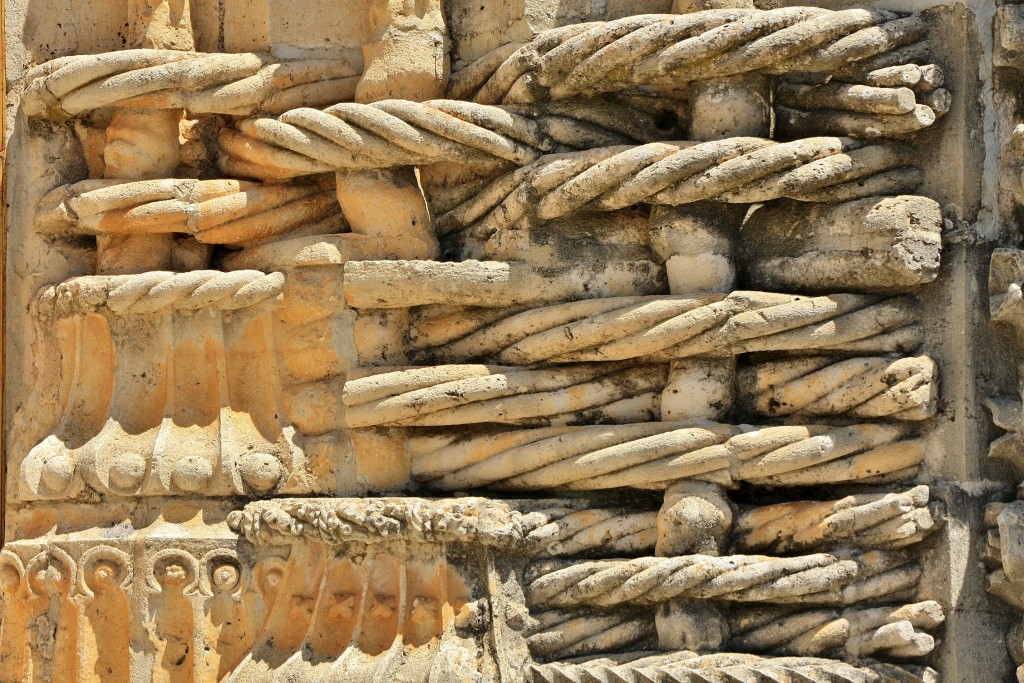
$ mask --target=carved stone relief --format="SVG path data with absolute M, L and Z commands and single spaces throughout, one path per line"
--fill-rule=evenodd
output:
M 1024 450 L 1015 346 L 999 329 L 1020 335 L 1024 265 L 1017 221 L 1024 133 L 1015 90 L 1024 23 L 1017 6 L 792 6 L 734 0 L 555 1 L 381 0 L 7 0 L 8 107 L 4 549 L 0 553 L 0 680 L 166 682 L 469 681 L 513 683 L 902 682 L 1002 680 L 1024 661 L 1024 510 L 1013 492 Z

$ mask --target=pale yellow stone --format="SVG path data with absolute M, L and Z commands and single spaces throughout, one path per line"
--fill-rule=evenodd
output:
M 479 0 L 82 0 L 8 0 L 4 380 L 6 546 L 0 551 L 0 680 L 76 683 L 394 681 L 409 683 L 671 683 L 702 679 L 934 683 L 939 668 L 952 679 L 1003 680 L 1024 652 L 1009 617 L 978 594 L 986 571 L 991 593 L 1023 611 L 1024 553 L 1009 472 L 981 460 L 990 425 L 975 403 L 989 396 L 995 425 L 1008 431 L 992 453 L 1018 463 L 1023 424 L 1012 349 L 991 339 L 977 287 L 993 239 L 1012 245 L 1023 136 L 1013 133 L 1019 13 L 1001 7 L 992 44 L 980 40 L 994 13 L 975 6 L 904 8 L 755 7 L 744 0 Z M 1024 259 L 1013 249 L 992 255 L 989 312 L 999 327 L 1020 328 Z

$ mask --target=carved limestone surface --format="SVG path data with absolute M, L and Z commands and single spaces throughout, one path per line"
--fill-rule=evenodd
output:
M 0 683 L 325 683 L 332 680 L 422 683 L 924 683 L 1004 680 L 1023 660 L 1024 514 L 1010 492 L 1024 429 L 1014 350 L 993 333 L 1019 328 L 1024 263 L 1014 238 L 1024 133 L 1014 132 L 1023 15 L 1015 7 L 931 2 L 804 6 L 745 0 L 5 0 L 6 114 L 4 125 L 3 546 L 0 550 Z M 990 308 L 977 303 L 989 260 Z

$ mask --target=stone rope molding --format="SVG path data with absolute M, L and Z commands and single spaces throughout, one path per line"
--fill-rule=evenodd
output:
M 527 366 L 545 363 L 616 361 L 632 359 L 669 360 L 702 355 L 725 356 L 749 352 L 824 349 L 835 351 L 910 351 L 919 344 L 918 303 L 910 296 L 882 297 L 858 294 L 840 294 L 812 297 L 761 292 L 736 291 L 728 295 L 692 295 L 600 298 L 543 306 L 508 316 L 494 323 L 484 319 L 473 331 L 455 339 L 447 339 L 445 331 L 423 325 L 421 331 L 414 327 L 410 334 L 416 362 L 452 363 L 487 359 L 507 364 Z M 346 293 L 351 292 L 350 302 L 359 305 L 370 288 L 354 264 L 346 269 Z M 367 380 L 349 385 L 350 405 L 356 405 L 360 386 L 374 382 Z
M 609 77 L 625 73 L 627 84 L 655 84 L 671 79 L 697 80 L 745 72 L 829 71 L 920 41 L 927 31 L 924 21 L 917 17 L 899 17 L 891 12 L 856 10 L 830 11 L 810 6 L 769 10 L 713 10 L 685 15 L 641 15 L 610 22 L 593 22 L 542 32 L 531 44 L 503 46 L 457 74 L 450 89 L 451 97 L 495 104 L 531 89 L 518 82 L 528 74 L 553 99 L 623 87 L 623 80 Z M 342 60 L 317 59 L 282 61 L 260 53 L 210 54 L 172 50 L 134 49 L 94 55 L 74 55 L 49 61 L 29 72 L 25 102 L 29 115 L 63 119 L 109 105 L 140 108 L 182 108 L 198 113 L 244 114 L 258 111 L 279 112 L 306 101 L 322 103 L 350 99 L 360 75 L 355 65 Z M 505 94 L 496 99 L 492 96 L 504 88 Z M 539 99 L 534 92 L 525 101 Z
M 252 53 L 223 54 L 151 49 L 130 49 L 92 55 L 73 55 L 52 60 L 36 67 L 25 76 L 29 85 L 22 100 L 24 109 L 29 116 L 61 121 L 104 107 L 163 109 L 186 109 L 192 112 L 247 115 L 259 112 L 276 113 L 295 107 L 322 105 L 351 99 L 361 73 L 359 66 L 343 60 L 319 59 L 279 61 L 266 54 Z
M 893 358 L 883 357 L 840 358 L 823 356 L 759 363 L 740 369 L 737 380 L 739 394 L 758 414 L 772 416 L 817 416 L 843 414 L 858 419 L 883 417 L 893 419 L 924 420 L 936 413 L 938 399 L 938 371 L 935 362 L 927 356 Z
M 421 103 L 399 100 L 387 100 L 371 104 L 343 103 L 321 110 L 309 108 L 292 109 L 276 118 L 247 119 L 219 133 L 220 167 L 228 175 L 272 180 L 351 169 L 430 165 L 448 161 L 472 164 L 501 161 L 523 166 L 538 162 L 538 166 L 512 174 L 513 178 L 540 172 L 548 164 L 565 161 L 559 156 L 537 162 L 543 154 L 588 149 L 584 156 L 605 167 L 630 162 L 638 165 L 637 172 L 650 165 L 679 166 L 669 181 L 656 177 L 650 195 L 659 194 L 656 203 L 688 203 L 705 197 L 734 202 L 745 200 L 729 196 L 742 190 L 734 188 L 690 192 L 699 199 L 690 199 L 682 186 L 674 194 L 667 188 L 742 154 L 753 154 L 756 162 L 769 152 L 754 153 L 762 146 L 780 146 L 770 154 L 778 165 L 785 150 L 794 154 L 788 166 L 799 166 L 824 157 L 849 153 L 853 158 L 839 158 L 811 168 L 828 172 L 817 184 L 787 176 L 794 186 L 778 184 L 775 193 L 809 201 L 860 197 L 849 181 L 872 177 L 908 163 L 900 149 L 853 152 L 863 144 L 844 139 L 842 148 L 825 149 L 832 143 L 813 139 L 786 143 L 740 138 L 727 141 L 650 143 L 636 150 L 621 145 L 642 136 L 634 130 L 629 137 L 609 126 L 598 129 L 588 119 L 589 102 L 584 103 L 572 116 L 519 114 L 515 109 L 450 100 L 435 100 Z M 759 178 L 745 178 L 744 191 L 771 197 L 771 187 L 762 187 L 753 181 L 777 171 L 769 165 Z M 914 131 L 935 121 L 932 114 L 914 115 Z M 884 123 L 869 117 L 864 125 L 872 131 L 885 131 Z M 616 204 L 613 192 L 602 208 Z M 895 187 L 911 188 L 910 179 L 901 184 L 891 183 Z M 647 173 L 657 175 L 658 168 L 651 168 Z M 884 182 L 876 177 L 875 187 Z
M 653 654 L 646 652 L 635 655 L 636 659 L 620 663 L 614 659 L 598 659 L 592 662 L 533 664 L 530 669 L 533 683 L 703 683 L 715 675 L 721 680 L 757 680 L 769 683 L 788 683 L 799 680 L 815 683 L 929 683 L 937 680 L 935 672 L 926 668 L 916 673 L 898 666 L 869 661 L 847 663 L 829 659 L 802 657 L 763 657 L 751 654 L 728 653 L 700 655 L 690 652 L 666 654 Z
M 541 548 L 541 554 L 552 556 L 570 556 L 597 552 L 603 555 L 634 554 L 653 550 L 657 536 L 657 512 L 638 512 L 626 509 L 614 509 L 600 508 L 579 510 L 553 508 L 540 511 L 536 514 L 543 515 L 549 520 L 527 533 L 524 540 L 528 545 Z
M 923 177 L 905 148 L 891 143 L 867 145 L 851 138 L 815 137 L 780 143 L 759 138 L 740 137 L 704 142 L 658 142 L 637 146 L 616 146 L 542 157 L 534 163 L 496 178 L 479 192 L 453 206 L 439 206 L 437 224 L 440 235 L 470 229 L 483 234 L 533 225 L 583 210 L 612 211 L 641 203 L 677 205 L 706 201 L 749 204 L 784 198 L 808 202 L 839 202 L 868 197 L 913 192 Z
M 220 136 L 222 170 L 230 174 L 272 180 L 350 169 L 432 164 L 444 161 L 476 162 L 505 159 L 522 167 L 498 177 L 469 199 L 454 204 L 443 197 L 436 208 L 438 233 L 447 234 L 478 224 L 480 229 L 510 227 L 517 223 L 550 220 L 582 209 L 617 210 L 640 202 L 674 205 L 710 200 L 732 203 L 753 203 L 786 197 L 808 202 L 832 202 L 913 191 L 922 178 L 903 146 L 888 144 L 867 144 L 849 138 L 819 137 L 786 142 L 741 137 L 705 142 L 653 142 L 638 146 L 624 145 L 599 146 L 585 151 L 540 155 L 558 144 L 573 143 L 571 135 L 556 141 L 540 131 L 542 123 L 502 110 L 477 108 L 472 104 L 448 101 L 417 103 L 392 100 L 371 105 L 341 104 L 326 110 L 296 109 L 277 119 L 245 120 L 239 126 L 241 133 L 225 128 Z
M 557 427 L 479 434 L 452 433 L 449 439 L 410 438 L 412 476 L 429 488 L 446 491 L 483 487 L 520 491 L 553 489 L 590 490 L 624 487 L 663 489 L 674 481 L 695 478 L 730 484 L 740 481 L 780 486 L 807 485 L 855 480 L 863 483 L 880 478 L 906 478 L 924 458 L 924 444 L 906 424 L 861 424 L 844 427 L 814 426 L 741 427 L 711 423 L 697 424 L 658 422 L 614 426 Z
M 784 615 L 770 610 L 759 613 L 748 611 L 730 619 L 730 647 L 744 651 L 762 651 L 801 656 L 819 656 L 838 653 L 844 658 L 879 656 L 906 658 L 925 656 L 934 649 L 935 638 L 925 631 L 935 629 L 945 621 L 945 614 L 940 603 L 930 600 L 898 606 L 891 605 L 864 609 L 851 609 L 841 612 L 821 609 L 800 611 Z
M 430 368 L 405 370 L 348 381 L 343 390 L 346 423 L 351 428 L 385 425 L 402 426 L 445 426 L 476 423 L 559 424 L 560 415 L 569 420 L 578 413 L 630 399 L 641 401 L 645 394 L 660 394 L 667 380 L 667 369 L 664 365 L 623 367 L 603 364 L 576 364 L 568 366 L 538 370 L 481 366 L 441 366 Z M 403 385 L 411 390 L 402 391 Z
M 586 606 L 609 608 L 622 605 L 653 605 L 680 598 L 761 603 L 848 605 L 859 601 L 894 597 L 914 588 L 922 570 L 911 555 L 898 552 L 870 551 L 845 559 L 824 553 L 786 558 L 742 555 L 716 557 L 699 555 L 577 562 L 552 560 L 533 565 L 527 572 L 526 599 L 531 608 L 578 608 Z
M 729 635 L 723 649 L 794 656 L 828 656 L 844 659 L 867 657 L 893 657 L 904 659 L 924 657 L 934 650 L 935 638 L 929 632 L 944 623 L 945 615 L 940 604 L 934 601 L 839 611 L 825 608 L 792 610 L 788 607 L 774 608 L 759 605 L 755 608 L 733 608 L 720 623 Z M 576 612 L 553 610 L 534 615 L 527 641 L 532 654 L 543 661 L 562 660 L 575 656 L 613 651 L 628 651 L 650 637 L 656 629 L 654 618 L 626 610 Z
M 227 272 L 207 270 L 199 270 L 182 273 L 156 271 L 135 275 L 85 276 L 74 278 L 43 290 L 35 302 L 40 310 L 55 317 L 65 317 L 105 308 L 116 315 L 149 314 L 170 310 L 193 310 L 211 308 L 228 311 L 255 306 L 278 296 L 284 290 L 285 274 L 245 270 Z
M 333 188 L 315 184 L 266 185 L 228 179 L 204 180 L 168 178 L 142 181 L 88 180 L 55 188 L 40 201 L 37 222 L 41 230 L 54 233 L 115 234 L 180 233 L 193 235 L 202 243 L 235 243 L 282 234 L 325 218 L 339 210 Z
M 811 550 L 834 544 L 843 544 L 866 548 L 893 549 L 916 543 L 940 527 L 929 504 L 929 488 L 923 484 L 899 493 L 875 494 L 857 494 L 833 501 L 801 501 L 757 507 L 739 515 L 733 528 L 736 548 L 744 552 L 755 551 L 782 553 Z
M 653 641 L 656 636 L 655 620 L 648 614 L 639 613 L 633 610 L 624 609 L 620 610 L 591 610 L 579 611 L 553 610 L 531 614 L 529 625 L 524 633 L 532 657 L 542 662 L 555 661 L 599 653 L 630 651 Z
M 548 419 L 612 403 L 648 392 L 662 392 L 667 380 L 664 368 L 646 366 L 621 368 L 620 364 L 584 363 L 545 369 L 480 365 L 449 365 L 389 370 L 360 369 L 351 373 L 341 395 L 346 408 L 346 424 L 351 428 L 382 426 L 447 426 L 482 422 L 519 423 L 533 419 Z M 756 406 L 760 415 L 793 414 L 816 416 L 846 415 L 856 418 L 885 417 L 920 421 L 934 414 L 938 393 L 933 362 L 926 358 L 902 364 L 885 374 L 881 369 L 899 363 L 885 358 L 850 359 L 853 370 L 838 367 L 831 374 L 820 371 L 820 364 L 795 362 L 786 365 L 787 374 L 760 365 L 740 371 L 740 394 L 761 399 Z M 761 385 L 774 381 L 781 383 L 774 396 L 764 397 L 754 391 Z M 800 401 L 814 406 L 813 410 L 798 411 Z M 795 396 L 796 407 L 780 399 Z M 795 372 L 809 369 L 813 370 L 794 377 Z M 856 373 L 867 365 L 868 372 Z M 775 404 L 783 408 L 773 412 Z
M 614 103 L 585 100 L 574 108 L 563 102 L 534 107 L 499 107 L 455 100 L 433 100 L 422 102 L 390 99 L 367 104 L 344 102 L 324 109 L 296 108 L 273 118 L 246 119 L 219 133 L 220 167 L 226 174 L 265 179 L 276 179 L 350 169 L 429 165 L 443 162 L 476 163 L 503 161 L 523 167 L 547 153 L 650 141 L 658 128 L 650 116 Z
M 902 17 L 887 11 L 851 10 L 833 11 L 811 7 L 789 7 L 769 10 L 743 9 L 706 10 L 683 15 L 637 15 L 613 21 L 576 24 L 543 31 L 525 45 L 506 45 L 490 53 L 456 73 L 449 88 L 449 97 L 491 104 L 558 99 L 591 92 L 607 92 L 635 86 L 671 85 L 744 73 L 833 72 L 849 69 L 850 65 L 925 39 L 927 30 L 926 22 L 918 16 Z

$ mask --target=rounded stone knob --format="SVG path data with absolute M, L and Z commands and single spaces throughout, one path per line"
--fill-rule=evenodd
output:
M 259 493 L 266 493 L 275 487 L 281 479 L 284 473 L 283 467 L 277 458 L 272 455 L 264 453 L 250 453 L 245 455 L 240 459 L 239 468 L 242 479 L 246 486 Z
M 117 457 L 111 465 L 109 471 L 109 484 L 114 489 L 127 492 L 136 490 L 141 484 L 145 476 L 147 468 L 147 459 L 139 453 L 129 452 Z
M 71 484 L 74 474 L 75 464 L 71 458 L 66 455 L 58 455 L 48 459 L 42 466 L 40 474 L 40 480 L 45 490 L 54 494 L 67 491 Z

